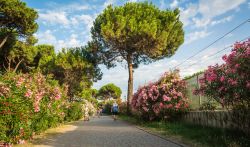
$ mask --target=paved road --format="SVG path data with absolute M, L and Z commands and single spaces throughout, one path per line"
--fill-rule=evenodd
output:
M 179 145 L 173 143 L 161 138 L 143 131 L 123 121 L 118 120 L 114 121 L 108 116 L 103 116 L 100 118 L 93 118 L 88 122 L 80 121 L 73 124 L 77 127 L 75 130 L 71 131 L 61 134 L 57 135 L 43 141 L 43 145 L 49 146 L 62 147 L 179 147 Z

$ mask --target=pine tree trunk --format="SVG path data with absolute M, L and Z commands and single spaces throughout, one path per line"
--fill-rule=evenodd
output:
M 9 36 L 8 34 L 1 42 L 0 45 L 0 49 L 3 47 L 7 40 Z
M 128 70 L 129 74 L 128 85 L 127 102 L 127 112 L 128 116 L 130 114 L 131 106 L 130 106 L 133 94 L 133 71 L 132 60 L 130 56 L 128 56 L 128 61 L 127 59 L 128 65 Z

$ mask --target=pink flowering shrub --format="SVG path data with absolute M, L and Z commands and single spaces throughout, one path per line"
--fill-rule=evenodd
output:
M 231 116 L 234 123 L 236 125 L 240 128 L 246 133 L 250 134 L 250 38 L 248 41 L 235 43 L 234 47 L 229 55 L 225 55 L 221 58 L 226 62 L 221 65 L 209 66 L 207 70 L 204 73 L 204 77 L 199 80 L 200 84 L 200 88 L 194 90 L 194 94 L 203 94 L 215 99 L 218 102 L 224 107 L 232 110 Z
M 185 93 L 186 85 L 185 81 L 180 79 L 179 72 L 178 70 L 171 72 L 166 72 L 157 82 L 148 84 L 148 85 L 139 88 L 135 94 L 134 94 L 131 105 L 132 105 L 133 110 L 137 112 L 142 117 L 147 120 L 158 119 L 173 119 L 178 116 L 178 114 L 188 109 L 188 102 L 186 96 L 185 98 Z
M 221 65 L 209 66 L 207 70 L 204 73 L 204 77 L 199 80 L 200 84 L 200 88 L 194 90 L 194 94 L 203 94 L 213 98 L 223 106 L 228 108 L 232 107 L 236 105 L 241 105 L 250 106 L 250 38 L 249 40 L 241 43 L 239 42 L 235 43 L 234 47 L 229 55 L 225 55 L 221 58 L 226 62 Z
M 58 85 L 57 81 L 51 80 L 51 78 L 46 77 L 39 73 L 29 74 L 21 74 L 7 73 L 3 75 L 0 75 L 0 117 L 0 141 L 15 143 L 24 143 L 26 140 L 31 138 L 34 133 L 38 133 L 42 131 L 63 121 L 64 119 L 64 109 L 67 104 L 65 98 L 66 94 L 65 94 L 63 89 Z

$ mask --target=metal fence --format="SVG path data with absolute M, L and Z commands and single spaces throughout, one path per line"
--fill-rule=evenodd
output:
M 195 110 L 199 109 L 202 104 L 206 102 L 208 102 L 209 98 L 204 96 L 199 95 L 195 95 L 193 94 L 193 90 L 197 87 L 199 87 L 199 81 L 198 81 L 203 75 L 202 73 L 198 75 L 195 75 L 195 76 L 191 78 L 186 80 L 187 84 L 187 96 L 189 100 L 190 104 L 190 108 Z

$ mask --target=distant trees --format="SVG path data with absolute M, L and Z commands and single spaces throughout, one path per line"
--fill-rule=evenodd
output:
M 108 83 L 110 84 L 107 84 L 101 87 L 98 92 L 98 96 L 102 99 L 106 100 L 107 99 L 114 98 L 112 99 L 117 99 L 121 97 L 121 94 L 122 92 L 120 88 L 112 83 Z
M 123 6 L 117 6 L 115 7 L 109 6 L 94 20 L 94 25 L 91 30 L 93 40 L 92 43 L 97 45 L 95 49 L 96 54 L 107 67 L 111 67 L 115 66 L 116 62 L 121 62 L 126 61 L 127 63 L 129 75 L 128 86 L 128 92 L 127 101 L 129 107 L 133 93 L 133 69 L 137 67 L 141 63 L 146 64 L 163 58 L 172 56 L 178 48 L 184 41 L 184 36 L 183 25 L 179 18 L 179 9 L 171 10 L 161 10 L 152 4 L 145 2 L 143 3 L 127 3 Z
M 68 85 L 69 91 L 69 96 L 72 97 L 75 95 L 81 95 L 82 90 L 91 88 L 93 82 L 98 80 L 101 79 L 102 74 L 98 66 L 93 63 L 90 59 L 86 58 L 87 51 L 86 53 L 84 47 L 81 48 L 74 48 L 64 49 L 60 52 L 53 58 L 53 57 L 42 56 L 41 59 L 44 59 L 39 62 L 41 70 L 45 72 L 47 74 L 53 74 L 55 79 L 59 81 L 60 84 L 64 84 Z M 43 54 L 47 54 L 45 53 L 43 52 Z M 45 64 L 42 63 L 44 62 Z M 45 65 L 47 66 L 42 66 Z

